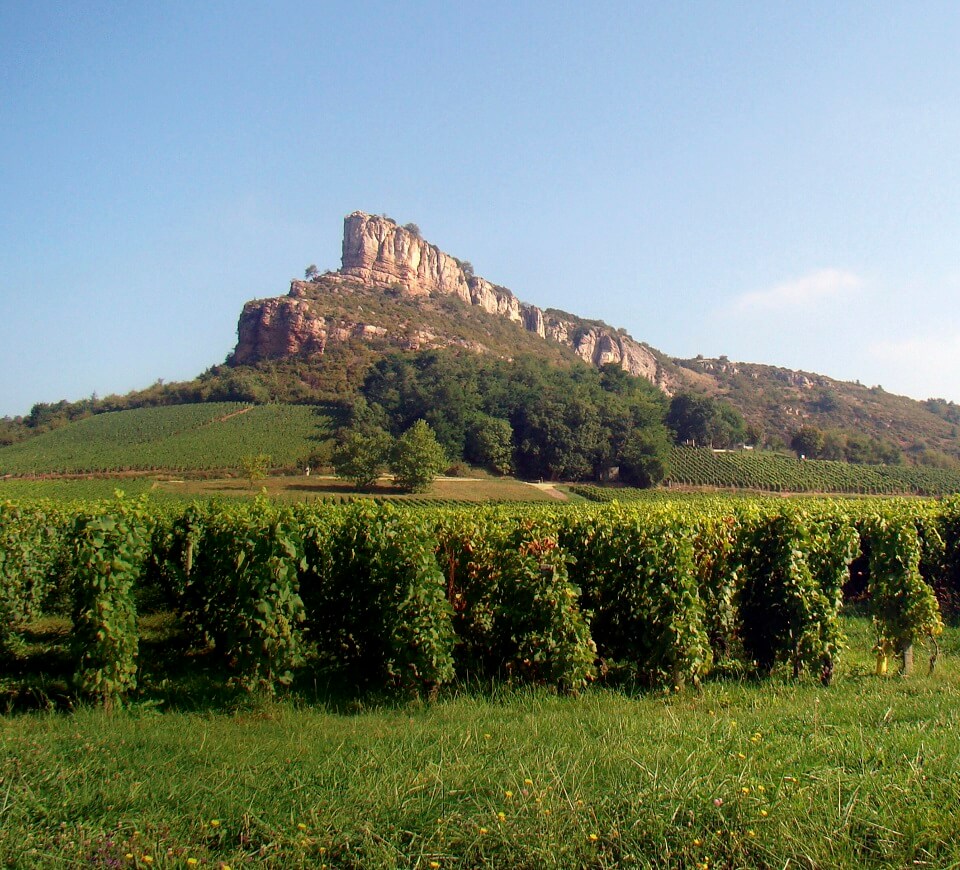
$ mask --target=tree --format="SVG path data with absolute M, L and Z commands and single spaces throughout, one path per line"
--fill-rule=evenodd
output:
M 620 451 L 620 477 L 624 482 L 645 488 L 655 486 L 665 477 L 667 472 L 670 448 L 666 434 L 666 430 L 661 427 L 657 429 L 637 429 L 630 433 Z
M 310 264 L 305 270 L 305 279 L 309 281 L 313 281 L 317 278 L 319 274 L 319 270 L 315 264 Z
M 418 420 L 396 441 L 390 454 L 390 465 L 396 485 L 402 489 L 412 492 L 424 492 L 446 464 L 446 456 L 431 427 L 423 420 Z
M 415 223 L 411 222 L 404 225 L 403 228 L 409 232 L 417 238 L 421 238 L 421 232 L 419 226 Z
M 804 426 L 794 433 L 791 440 L 791 447 L 799 457 L 817 458 L 825 447 L 825 435 L 819 428 L 811 426 Z
M 513 461 L 513 431 L 508 421 L 483 415 L 470 428 L 467 435 L 466 450 L 467 458 L 471 461 L 491 469 L 502 475 L 508 474 L 512 471 Z
M 675 435 L 675 439 L 678 444 L 691 443 L 695 446 L 709 444 L 711 435 L 711 423 L 714 411 L 712 402 L 706 397 L 678 393 L 671 401 L 666 423 Z
M 257 481 L 262 480 L 266 477 L 270 467 L 271 456 L 263 453 L 253 455 L 247 455 L 242 458 L 242 464 L 244 476 L 248 478 L 252 489 Z
M 350 429 L 342 432 L 331 458 L 331 462 L 338 477 L 352 481 L 358 489 L 365 489 L 374 485 L 386 466 L 392 443 L 390 435 L 382 429 L 372 428 L 366 430 Z

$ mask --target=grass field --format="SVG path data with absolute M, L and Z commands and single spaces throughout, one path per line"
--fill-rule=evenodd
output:
M 349 482 L 326 476 L 270 476 L 253 484 L 242 478 L 174 478 L 169 475 L 156 476 L 139 475 L 103 477 L 32 480 L 9 479 L 0 481 L 0 499 L 49 498 L 64 500 L 91 500 L 111 498 L 118 489 L 130 496 L 148 495 L 155 501 L 189 501 L 214 497 L 252 499 L 265 488 L 274 501 L 295 502 L 319 499 L 384 499 L 405 502 L 548 502 L 567 499 L 565 495 L 550 487 L 534 486 L 512 478 L 441 478 L 433 482 L 426 493 L 414 495 L 402 493 L 392 487 L 386 477 L 369 492 L 357 493 Z
M 829 690 L 814 682 L 710 680 L 701 693 L 635 694 L 598 690 L 563 698 L 544 691 L 459 689 L 432 703 L 333 702 L 309 686 L 291 700 L 260 704 L 235 697 L 178 696 L 179 710 L 163 703 L 173 696 L 160 679 L 137 707 L 111 714 L 92 709 L 0 717 L 0 863 L 15 867 L 79 866 L 122 867 L 508 867 L 512 868 L 621 867 L 956 867 L 960 861 L 960 843 L 955 835 L 960 794 L 960 635 L 953 629 L 944 636 L 941 666 L 933 676 L 876 678 L 869 657 L 869 623 L 848 618 L 852 649 Z

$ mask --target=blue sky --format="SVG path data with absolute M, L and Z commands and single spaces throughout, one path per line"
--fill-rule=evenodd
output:
M 308 263 L 337 268 L 343 216 L 357 208 L 417 223 L 426 237 L 527 301 L 605 320 L 674 356 L 706 355 L 801 368 L 914 396 L 960 397 L 960 3 L 316 3 L 23 3 L 0 0 L 0 415 L 25 413 L 34 402 L 118 392 L 191 376 L 224 359 L 235 342 L 236 319 L 246 299 L 282 294 Z

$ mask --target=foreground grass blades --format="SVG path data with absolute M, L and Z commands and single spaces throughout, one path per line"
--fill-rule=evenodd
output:
M 950 867 L 960 860 L 955 828 L 960 795 L 960 636 L 950 628 L 943 637 L 944 664 L 935 676 L 875 678 L 869 651 L 846 658 L 836 683 L 826 690 L 815 680 L 706 681 L 703 690 L 630 696 L 594 688 L 575 698 L 534 690 L 453 693 L 435 702 L 369 707 L 357 703 L 348 711 L 274 701 L 223 712 L 153 712 L 151 707 L 112 713 L 84 707 L 70 715 L 40 714 L 0 719 L 0 861 L 4 866 L 231 867 L 243 866 L 392 868 L 399 867 Z M 863 618 L 844 620 L 855 649 L 866 647 L 871 627 Z

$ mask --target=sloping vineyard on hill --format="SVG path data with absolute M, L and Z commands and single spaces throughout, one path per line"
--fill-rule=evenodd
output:
M 864 465 L 824 460 L 799 460 L 779 454 L 745 451 L 715 452 L 707 448 L 683 448 L 672 450 L 667 484 L 745 488 L 779 492 L 801 492 L 942 495 L 960 492 L 960 474 L 946 470 L 920 466 Z
M 0 473 L 17 475 L 34 474 L 106 472 L 165 469 L 172 470 L 197 470 L 237 468 L 246 455 L 268 454 L 274 467 L 294 466 L 306 460 L 331 433 L 330 418 L 318 407 L 289 405 L 247 405 L 236 403 L 211 403 L 139 409 L 96 415 L 0 450 Z

